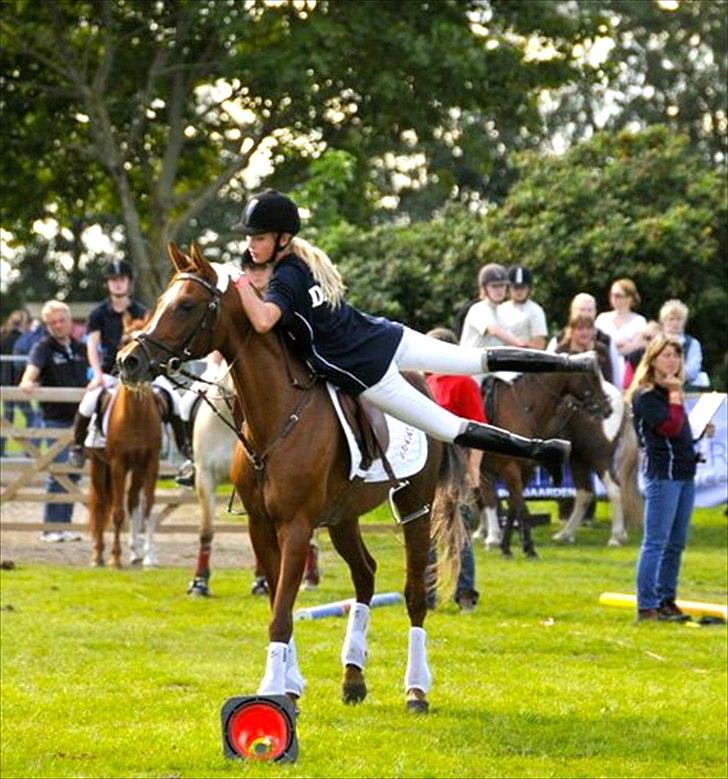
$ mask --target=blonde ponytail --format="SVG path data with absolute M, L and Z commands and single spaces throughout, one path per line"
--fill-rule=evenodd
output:
M 325 300 L 334 308 L 338 307 L 342 301 L 346 287 L 343 282 L 340 272 L 324 251 L 300 237 L 294 237 L 291 243 L 291 251 L 305 262 L 311 271 L 314 278 L 321 288 Z

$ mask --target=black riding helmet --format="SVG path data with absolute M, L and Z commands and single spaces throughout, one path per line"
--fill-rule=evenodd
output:
M 114 260 L 108 264 L 104 273 L 104 278 L 107 279 L 117 277 L 126 277 L 132 281 L 134 278 L 134 272 L 133 267 L 127 260 Z
M 526 267 L 519 265 L 514 265 L 509 270 L 509 280 L 512 286 L 531 286 L 532 282 L 532 272 Z
M 236 225 L 235 229 L 249 235 L 268 233 L 287 233 L 294 235 L 300 231 L 301 222 L 297 206 L 290 198 L 275 190 L 265 190 L 267 191 L 253 195 L 246 205 L 244 211 L 242 221 Z
M 292 235 L 297 234 L 302 226 L 297 206 L 290 198 L 275 190 L 267 190 L 252 196 L 245 207 L 242 220 L 233 228 L 247 235 L 256 235 L 268 233 L 276 234 L 276 240 L 273 252 L 269 262 L 274 259 L 282 247 L 281 242 L 281 236 L 285 233 Z

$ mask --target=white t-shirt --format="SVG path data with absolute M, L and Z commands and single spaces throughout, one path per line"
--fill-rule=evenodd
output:
M 486 347 L 503 346 L 504 342 L 500 339 L 486 332 L 493 325 L 504 326 L 499 316 L 498 306 L 487 300 L 482 300 L 473 304 L 467 312 L 463 325 L 460 344 L 464 346 L 482 348 Z
M 460 341 L 461 345 L 475 348 L 498 347 L 506 345 L 501 339 L 486 332 L 491 325 L 503 326 L 498 315 L 498 306 L 487 299 L 474 303 L 467 312 L 463 325 Z M 485 374 L 479 374 L 472 377 L 480 384 Z
M 500 324 L 514 336 L 520 340 L 527 341 L 537 337 L 545 337 L 548 333 L 545 313 L 542 307 L 530 298 L 522 303 L 509 300 L 498 306 L 497 314 Z
M 617 351 L 620 344 L 634 339 L 644 328 L 647 324 L 646 320 L 642 315 L 632 312 L 625 322 L 618 326 L 615 320 L 617 311 L 610 311 L 599 314 L 595 321 L 595 327 L 610 336 L 611 342 Z M 613 357 L 612 366 L 613 373 L 612 382 L 616 386 L 621 389 L 623 381 L 625 362 L 624 357 L 617 352 L 616 356 L 610 351 Z

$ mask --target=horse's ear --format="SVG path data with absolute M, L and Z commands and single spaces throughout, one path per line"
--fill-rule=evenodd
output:
M 167 244 L 167 251 L 170 259 L 178 272 L 184 272 L 192 270 L 193 266 L 193 262 L 186 254 L 182 252 L 174 242 L 170 241 Z
M 197 266 L 201 267 L 208 262 L 207 261 L 199 245 L 196 241 L 192 241 L 190 245 L 190 256 Z
M 207 278 L 213 280 L 215 279 L 215 273 L 209 262 L 205 257 L 201 248 L 196 241 L 192 241 L 190 245 L 190 257 L 198 273 Z

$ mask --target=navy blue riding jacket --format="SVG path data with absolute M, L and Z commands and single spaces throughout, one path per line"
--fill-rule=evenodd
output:
M 684 415 L 679 431 L 674 436 L 666 435 L 658 429 L 666 423 L 670 416 L 669 395 L 667 389 L 656 385 L 653 389 L 638 390 L 633 397 L 633 420 L 640 444 L 645 451 L 644 469 L 647 477 L 651 479 L 687 480 L 694 479 L 696 469 L 696 451 L 688 418 Z
M 324 299 L 322 291 L 305 262 L 295 255 L 288 255 L 277 264 L 263 299 L 281 308 L 282 316 L 277 325 L 281 330 L 293 353 L 308 363 L 314 371 L 345 391 L 356 395 L 377 383 L 383 376 L 390 364 L 402 338 L 403 327 L 386 319 L 365 314 L 343 301 L 336 308 Z

